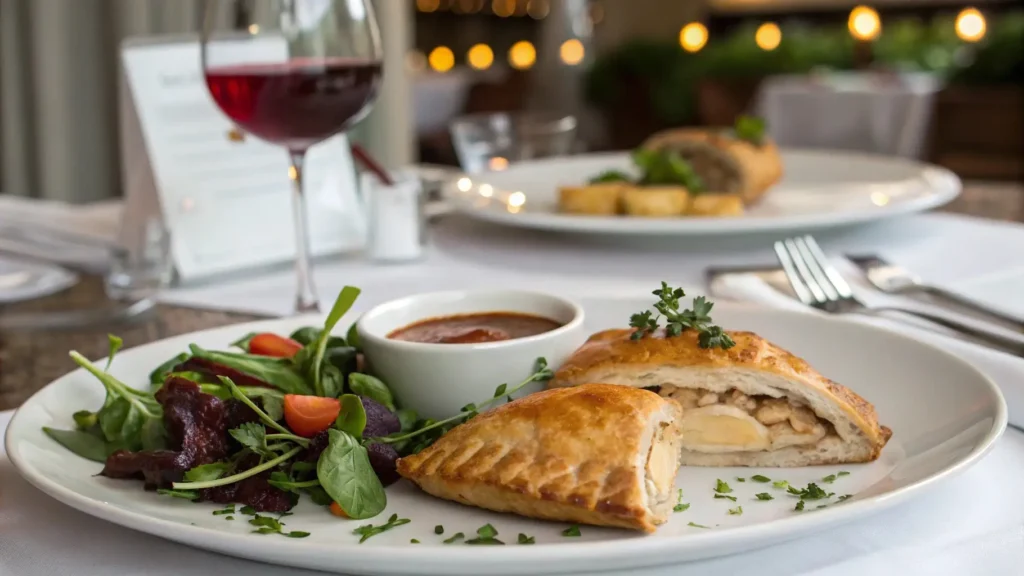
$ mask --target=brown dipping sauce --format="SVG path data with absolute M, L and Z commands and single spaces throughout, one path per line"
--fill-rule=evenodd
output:
M 425 343 L 462 344 L 502 341 L 537 335 L 560 328 L 562 324 L 550 319 L 534 315 L 509 312 L 486 312 L 480 313 L 464 314 L 425 319 L 393 331 L 388 335 L 388 339 Z

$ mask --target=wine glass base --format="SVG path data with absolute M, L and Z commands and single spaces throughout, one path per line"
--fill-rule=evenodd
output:
M 319 300 L 307 300 L 299 297 L 296 301 L 295 310 L 296 314 L 319 313 L 320 311 Z

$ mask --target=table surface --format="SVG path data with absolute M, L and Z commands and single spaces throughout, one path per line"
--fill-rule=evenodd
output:
M 110 327 L 97 327 L 85 330 L 41 332 L 11 332 L 0 335 L 0 410 L 15 408 L 37 390 L 75 367 L 66 352 L 76 349 L 88 358 L 104 357 L 107 352 L 106 334 Z M 150 314 L 133 324 L 117 326 L 114 330 L 124 341 L 126 348 L 176 335 L 229 324 L 255 320 L 259 316 L 160 305 Z M 1024 222 L 1024 186 L 1010 183 L 967 183 L 961 197 L 941 210 L 999 220 Z M 63 292 L 41 299 L 10 305 L 0 305 L 0 313 L 62 310 L 100 305 L 106 300 L 101 279 L 87 276 L 77 285 Z

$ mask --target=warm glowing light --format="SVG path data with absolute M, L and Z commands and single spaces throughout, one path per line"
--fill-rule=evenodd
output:
M 782 32 L 778 25 L 773 22 L 765 22 L 757 30 L 755 36 L 755 40 L 757 44 L 762 50 L 771 51 L 777 48 L 781 42 L 782 36 Z
M 416 7 L 418 11 L 430 13 L 436 11 L 440 6 L 440 0 L 416 0 Z
M 298 174 L 297 170 L 295 166 L 289 166 L 289 178 L 294 181 L 298 179 Z
M 532 19 L 540 20 L 546 17 L 550 10 L 549 0 L 529 0 L 526 7 L 527 13 Z
M 877 11 L 869 7 L 861 5 L 854 8 L 851 12 L 848 21 L 848 27 L 851 34 L 854 38 L 863 41 L 871 41 L 878 37 L 881 31 L 881 22 Z
M 457 187 L 460 191 L 464 192 L 468 192 L 472 186 L 472 181 L 468 178 L 464 177 L 457 180 Z
M 250 24 L 248 28 L 249 33 L 254 35 L 259 33 L 260 28 L 258 24 Z
M 516 8 L 516 0 L 492 0 L 492 10 L 494 14 L 500 17 L 508 17 L 512 15 Z
M 980 40 L 985 36 L 987 29 L 986 20 L 979 10 L 975 8 L 966 8 L 958 14 L 955 23 L 955 29 L 959 38 L 968 42 L 976 42 Z
M 449 71 L 454 65 L 454 55 L 451 49 L 444 46 L 440 46 L 432 50 L 428 58 L 430 66 L 436 71 L 443 73 Z
M 519 207 L 525 204 L 526 200 L 526 197 L 524 193 L 520 191 L 516 191 L 511 194 L 508 199 L 508 205 L 512 207 Z
M 509 62 L 512 67 L 522 70 L 532 67 L 536 60 L 536 51 L 531 42 L 523 40 L 515 43 L 510 49 L 508 55 Z
M 467 54 L 467 60 L 471 67 L 480 70 L 484 70 L 490 67 L 494 60 L 494 55 L 492 50 L 487 44 L 476 44 L 470 48 Z
M 478 191 L 480 195 L 486 198 L 490 198 L 493 194 L 493 187 L 488 184 L 480 184 Z
M 582 62 L 585 56 L 585 49 L 583 43 L 578 39 L 573 38 L 565 41 L 560 48 L 560 59 L 566 64 L 573 66 Z
M 890 196 L 885 193 L 876 191 L 871 193 L 870 198 L 872 203 L 879 207 L 886 206 L 890 201 Z
M 501 171 L 507 169 L 509 165 L 509 160 L 503 157 L 497 156 L 499 157 L 493 157 L 489 160 L 488 165 L 489 169 L 493 171 Z
M 478 12 L 482 10 L 484 2 L 484 0 L 459 0 L 457 6 L 459 12 L 470 14 Z
M 680 44 L 687 52 L 696 52 L 702 49 L 706 44 L 708 40 L 708 30 L 703 24 L 696 22 L 691 22 L 681 29 L 679 37 Z
M 427 68 L 427 56 L 418 50 L 412 50 L 405 55 L 405 65 L 407 69 L 412 72 L 421 72 Z

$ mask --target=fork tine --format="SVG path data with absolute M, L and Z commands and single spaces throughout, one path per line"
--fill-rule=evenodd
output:
M 826 295 L 822 290 L 808 268 L 802 255 L 796 247 L 792 238 L 786 238 L 783 243 L 790 258 L 793 262 L 803 282 L 807 287 L 813 296 L 815 303 L 823 303 L 827 301 Z
M 836 290 L 840 297 L 845 298 L 853 298 L 853 292 L 851 288 L 834 265 L 832 265 L 812 235 L 806 235 L 804 238 L 805 242 L 813 257 Z
M 794 242 L 809 270 L 825 294 L 828 301 L 836 301 L 841 298 L 836 289 L 809 248 L 806 241 L 806 237 L 799 237 L 794 239 Z
M 806 305 L 813 305 L 815 301 L 811 293 L 803 282 L 798 274 L 790 257 L 781 241 L 776 241 L 773 246 L 776 255 L 790 284 L 800 301 Z

